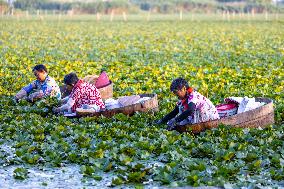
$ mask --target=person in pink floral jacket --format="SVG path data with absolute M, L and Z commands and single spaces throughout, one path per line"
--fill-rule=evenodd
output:
M 157 124 L 162 124 L 167 123 L 168 127 L 167 130 L 172 130 L 181 125 L 192 124 L 209 121 L 211 120 L 220 119 L 216 108 L 210 100 L 198 92 L 191 88 L 186 80 L 182 78 L 176 78 L 172 83 L 170 89 L 179 99 L 175 108 L 175 109 L 161 119 L 157 121 Z
M 101 95 L 98 89 L 93 85 L 78 78 L 76 74 L 74 73 L 69 73 L 71 74 L 67 74 L 64 78 L 64 82 L 67 86 L 68 90 L 72 90 L 69 96 L 65 97 L 62 101 L 63 105 L 57 108 L 54 108 L 53 111 L 57 113 L 64 112 L 76 112 L 76 108 L 81 108 L 85 106 L 90 106 L 99 111 L 105 108 L 105 105 L 101 97 Z

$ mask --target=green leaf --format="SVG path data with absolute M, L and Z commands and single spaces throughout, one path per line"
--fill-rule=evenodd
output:
M 27 178 L 28 178 L 28 170 L 25 168 L 23 168 L 19 167 L 21 168 L 17 168 L 13 171 L 13 175 L 15 179 L 18 179 L 23 180 Z

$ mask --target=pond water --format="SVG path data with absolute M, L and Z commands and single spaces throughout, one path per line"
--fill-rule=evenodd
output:
M 97 181 L 94 179 L 84 178 L 80 172 L 80 166 L 76 165 L 68 165 L 68 166 L 60 168 L 35 167 L 26 167 L 28 170 L 28 178 L 24 180 L 20 180 L 14 179 L 13 175 L 13 171 L 19 166 L 9 166 L 1 168 L 0 173 L 0 188 L 59 188 L 80 188 L 84 187 L 89 188 L 93 188 L 95 187 L 102 188 L 110 186 L 113 175 L 101 175 L 103 179 L 101 181 Z
M 38 188 L 107 188 L 111 187 L 112 179 L 116 176 L 112 173 L 101 173 L 96 174 L 102 177 L 102 180 L 98 181 L 92 178 L 84 177 L 83 176 L 80 171 L 81 165 L 71 164 L 58 168 L 52 167 L 39 166 L 19 165 L 8 165 L 4 164 L 0 165 L 0 188 L 19 188 L 23 189 Z M 7 162 L 14 157 L 14 148 L 7 144 L 0 144 L 0 152 Z M 23 180 L 15 179 L 13 175 L 15 169 L 20 167 L 26 168 L 28 171 L 28 177 Z M 151 181 L 144 185 L 144 188 L 158 188 L 158 184 Z M 123 185 L 123 188 L 135 188 L 135 185 Z M 117 188 L 122 188 L 122 186 L 118 186 Z M 160 166 L 155 163 L 155 166 Z

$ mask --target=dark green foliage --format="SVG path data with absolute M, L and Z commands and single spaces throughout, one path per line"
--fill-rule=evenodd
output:
M 153 180 L 155 185 L 180 186 L 188 185 L 197 186 L 223 186 L 231 182 L 234 188 L 248 187 L 255 188 L 260 186 L 267 187 L 283 186 L 284 147 L 283 99 L 283 24 L 276 22 L 258 22 L 253 25 L 249 22 L 179 22 L 174 29 L 171 22 L 135 23 L 95 23 L 84 21 L 56 22 L 22 21 L 1 21 L 2 31 L 0 46 L 0 72 L 1 76 L 0 85 L 0 144 L 10 144 L 15 150 L 15 155 L 9 158 L 7 152 L 0 150 L 0 161 L 2 165 L 42 166 L 61 167 L 72 163 L 80 166 L 85 179 L 93 179 L 97 182 L 103 178 L 102 174 L 114 175 L 112 185 L 128 184 L 143 185 Z M 65 74 L 75 70 L 80 77 L 90 74 L 99 73 L 102 68 L 106 69 L 114 84 L 114 96 L 121 96 L 136 93 L 158 93 L 160 112 L 153 114 L 138 113 L 131 117 L 119 114 L 111 118 L 93 117 L 74 119 L 53 115 L 50 109 L 58 103 L 49 98 L 32 104 L 25 101 L 15 104 L 11 98 L 22 86 L 35 79 L 29 68 L 38 63 L 46 64 L 52 76 L 60 83 Z M 169 88 L 172 79 L 183 75 L 194 88 L 211 99 L 216 104 L 221 102 L 225 96 L 264 96 L 274 100 L 275 108 L 275 124 L 264 129 L 244 129 L 221 126 L 217 129 L 208 130 L 198 135 L 165 131 L 165 126 L 157 126 L 152 124 L 154 120 L 159 119 L 173 108 L 177 99 L 171 95 Z M 13 173 L 20 178 L 26 178 L 26 171 L 20 169 Z

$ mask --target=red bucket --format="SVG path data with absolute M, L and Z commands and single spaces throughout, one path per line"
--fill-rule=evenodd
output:
M 238 106 L 238 105 L 234 103 L 229 103 L 231 104 L 221 104 L 216 106 L 218 113 L 220 118 L 223 118 L 231 116 L 237 114 Z

